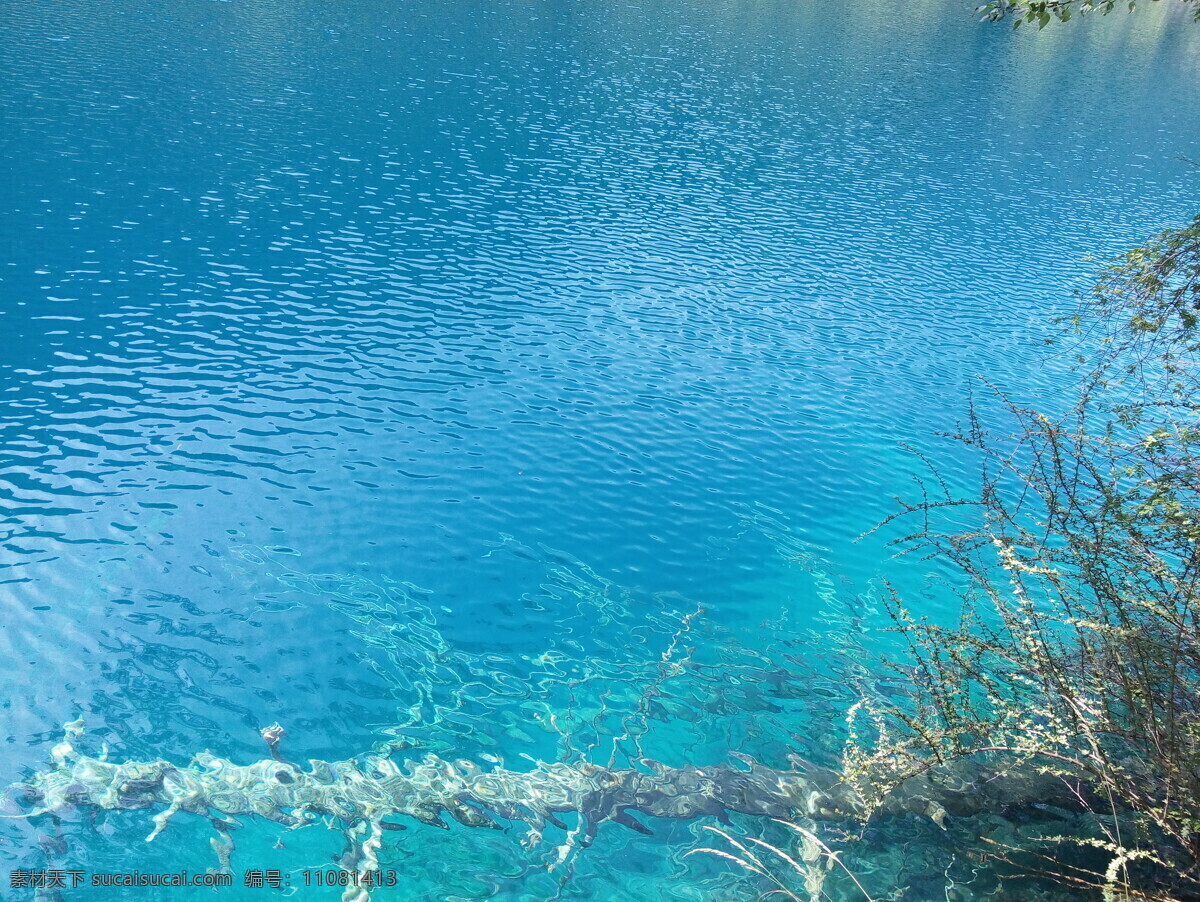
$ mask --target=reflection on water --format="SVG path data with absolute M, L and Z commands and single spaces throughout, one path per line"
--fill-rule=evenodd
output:
M 262 755 L 257 728 L 280 719 L 304 753 L 337 760 L 398 734 L 446 755 L 716 762 L 739 750 L 771 762 L 836 756 L 844 708 L 861 693 L 891 692 L 864 665 L 882 577 L 935 617 L 952 602 L 921 565 L 890 561 L 883 535 L 852 541 L 890 512 L 915 465 L 898 441 L 930 453 L 956 478 L 966 465 L 930 436 L 955 422 L 976 373 L 1052 407 L 1065 362 L 1042 355 L 1048 315 L 1067 309 L 1095 254 L 1108 253 L 1193 213 L 1198 30 L 1169 5 L 1037 33 L 982 26 L 959 4 L 862 2 L 570 3 L 275 4 L 259 1 L 101 4 L 5 3 L 0 141 L 13 172 L 0 207 L 0 546 L 1 655 L 7 669 L 0 773 L 17 775 L 45 756 L 62 723 L 84 712 L 93 732 L 132 756 L 186 759 L 203 747 L 247 761 Z M 749 898 L 743 878 L 693 855 L 699 825 L 669 824 L 651 838 L 614 833 L 580 859 L 567 887 L 505 835 L 407 833 L 395 856 L 417 883 L 408 898 Z M 64 828 L 69 859 L 127 871 L 142 827 L 117 817 L 93 829 Z M 314 840 L 247 829 L 243 861 L 292 867 L 327 854 Z M 208 866 L 206 834 L 185 826 L 146 850 L 139 867 Z M 15 864 L 43 852 L 14 824 L 0 857 Z M 942 874 L 934 851 L 912 872 Z

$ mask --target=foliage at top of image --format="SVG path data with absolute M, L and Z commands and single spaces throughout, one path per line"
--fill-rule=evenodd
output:
M 853 730 L 844 768 L 866 798 L 882 799 L 916 774 L 970 758 L 1036 768 L 1075 788 L 1079 808 L 1090 813 L 1090 828 L 1041 837 L 1050 846 L 1069 844 L 1092 854 L 1068 865 L 1060 853 L 1042 854 L 1038 868 L 1070 885 L 1102 890 L 1105 899 L 1179 900 L 1200 897 L 1200 216 L 1187 227 L 1161 233 L 1106 266 L 1072 319 L 1080 380 L 1068 413 L 1053 417 L 1011 402 L 996 388 L 1007 412 L 1002 434 L 986 427 L 976 407 L 953 438 L 973 451 L 982 464 L 978 495 L 956 498 L 935 474 L 918 501 L 904 503 L 898 518 L 918 525 L 898 542 L 903 548 L 950 560 L 969 578 L 958 624 L 949 627 L 915 616 L 893 596 L 891 614 L 909 646 L 915 697 L 885 710 L 872 707 L 869 739 Z M 1005 850 L 1012 861 L 1040 853 L 1029 847 Z M 852 728 L 864 718 L 852 711 Z
M 1055 20 L 1066 23 L 1075 13 L 1086 14 L 1092 12 L 1107 14 L 1118 6 L 1124 6 L 1132 13 L 1136 7 L 1136 0 L 989 0 L 975 10 L 987 21 L 998 21 L 1008 18 L 1012 18 L 1015 28 L 1025 22 L 1043 27 Z M 1200 22 L 1200 0 L 1180 0 L 1190 6 L 1195 20 Z

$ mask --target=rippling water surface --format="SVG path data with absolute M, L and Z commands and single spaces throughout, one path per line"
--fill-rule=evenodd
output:
M 1086 253 L 1110 254 L 1195 212 L 1200 33 L 1168 6 L 1031 33 L 977 24 L 968 3 L 865 0 L 359 2 L 5 0 L 0 31 L 0 142 L 8 167 L 0 213 L 0 569 L 3 783 L 44 759 L 61 723 L 79 714 L 122 756 L 186 758 L 205 747 L 248 760 L 262 755 L 257 728 L 281 720 L 296 757 L 344 758 L 397 730 L 448 756 L 608 757 L 623 729 L 664 762 L 714 763 L 740 750 L 780 765 L 797 732 L 815 741 L 844 711 L 845 673 L 880 578 L 892 579 L 935 615 L 950 601 L 923 587 L 927 565 L 889 560 L 883 536 L 853 541 L 891 511 L 917 465 L 898 443 L 928 450 L 952 474 L 962 463 L 930 436 L 960 417 L 976 373 L 1051 407 L 1064 372 L 1040 347 L 1090 269 Z M 609 825 L 567 882 L 505 833 L 410 830 L 389 859 L 408 883 L 395 899 L 751 899 L 755 891 L 719 863 L 681 856 L 700 842 L 697 824 L 663 824 L 647 839 Z M 145 816 L 64 826 L 65 861 L 100 871 L 209 866 L 205 825 L 179 825 L 144 847 Z M 273 849 L 279 830 L 244 830 L 241 866 L 294 868 L 324 861 L 338 840 L 306 830 Z M 0 849 L 10 868 L 43 860 L 33 833 L 13 825 Z M 648 693 L 672 640 L 689 665 L 675 687 Z

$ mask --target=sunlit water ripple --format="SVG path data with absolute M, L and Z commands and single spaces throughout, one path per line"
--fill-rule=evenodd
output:
M 43 759 L 60 723 L 80 713 L 123 754 L 186 758 L 203 747 L 258 758 L 257 727 L 281 719 L 299 756 L 347 757 L 400 726 L 444 753 L 559 756 L 611 747 L 612 732 L 640 716 L 656 757 L 711 763 L 738 749 L 781 763 L 796 732 L 837 722 L 877 580 L 887 576 L 935 615 L 951 602 L 924 584 L 930 565 L 888 560 L 884 534 L 853 541 L 890 512 L 918 465 L 899 443 L 929 452 L 955 479 L 966 463 L 931 436 L 962 416 L 973 377 L 983 373 L 1018 397 L 1054 406 L 1066 368 L 1042 343 L 1100 256 L 1194 213 L 1200 36 L 1168 7 L 1031 34 L 978 25 L 967 4 L 855 2 L 618 2 L 273 4 L 261 1 L 3 2 L 0 142 L 11 170 L 0 211 L 0 588 L 5 782 Z M 750 899 L 726 869 L 680 857 L 696 844 L 694 825 L 673 824 L 651 839 L 607 833 L 563 892 L 567 898 Z M 397 853 L 413 899 L 550 899 L 558 881 L 507 837 L 457 831 L 431 854 L 418 836 Z M 140 849 L 133 819 L 69 834 L 72 860 L 115 871 L 211 865 L 200 825 Z M 647 710 L 637 700 L 682 620 L 693 611 L 694 675 Z M 299 867 L 304 856 L 271 849 L 276 834 L 249 832 L 245 865 Z M 15 827 L 0 860 L 28 862 L 31 838 Z M 310 859 L 328 851 L 317 836 L 294 841 Z M 594 718 L 607 691 L 613 719 Z

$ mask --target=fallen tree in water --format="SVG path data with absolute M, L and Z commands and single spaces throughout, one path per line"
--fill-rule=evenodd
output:
M 238 817 L 259 817 L 296 829 L 322 820 L 344 833 L 348 845 L 339 865 L 354 875 L 342 897 L 347 902 L 365 902 L 386 831 L 406 829 L 399 819 L 408 818 L 433 827 L 446 828 L 445 815 L 469 827 L 500 827 L 506 822 L 526 825 L 528 842 L 539 842 L 548 824 L 568 832 L 565 848 L 588 845 L 606 821 L 648 834 L 651 829 L 633 816 L 686 819 L 710 816 L 725 820 L 729 812 L 790 820 L 841 821 L 912 813 L 943 824 L 946 818 L 1006 813 L 1025 806 L 1077 807 L 1081 801 L 1070 786 L 1031 767 L 1004 770 L 976 760 L 959 760 L 912 777 L 870 806 L 834 770 L 809 764 L 785 771 L 772 769 L 739 755 L 742 766 L 670 767 L 641 758 L 642 769 L 604 767 L 587 763 L 541 763 L 526 772 L 497 767 L 486 770 L 467 760 L 448 761 L 431 754 L 419 762 L 394 760 L 390 749 L 339 762 L 310 761 L 306 769 L 284 759 L 277 748 L 284 731 L 275 724 L 262 732 L 273 757 L 243 766 L 204 752 L 184 766 L 162 760 L 111 762 L 104 751 L 93 757 L 78 748 L 83 722 L 75 721 L 52 753 L 52 766 L 29 781 L 8 787 L 9 806 L 23 817 L 50 816 L 77 808 L 133 811 L 158 808 L 147 841 L 154 840 L 180 811 L 208 818 L 218 833 L 211 841 L 223 873 L 231 872 L 232 835 Z M 570 827 L 559 815 L 570 815 L 577 823 Z

